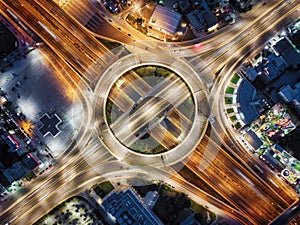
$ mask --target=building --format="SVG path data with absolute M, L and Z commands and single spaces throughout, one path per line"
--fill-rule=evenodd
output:
M 49 134 L 50 134 L 54 137 L 56 137 L 61 131 L 58 126 L 62 123 L 62 120 L 57 116 L 59 115 L 55 114 L 54 115 L 50 117 L 46 112 L 40 119 L 42 125 L 39 129 L 39 130 L 43 135 L 44 137 Z
M 154 214 L 152 210 L 149 209 L 143 201 L 143 200 L 139 199 L 137 195 L 131 189 L 127 189 L 129 190 L 123 191 L 123 190 L 119 192 L 115 191 L 106 196 L 103 200 L 102 205 L 106 211 L 112 215 L 120 225 L 163 225 L 159 218 Z
M 251 9 L 253 5 L 254 6 L 256 4 L 257 0 L 230 0 L 231 3 L 241 11 L 247 11 Z
M 10 184 L 15 181 L 22 179 L 29 171 L 25 168 L 21 162 L 15 162 L 11 167 L 3 171 L 3 173 L 5 177 L 9 182 Z
M 0 171 L 0 193 L 2 193 L 6 191 L 6 188 L 10 186 L 11 184 L 2 171 Z
M 280 158 L 272 149 L 268 149 L 262 154 L 261 158 L 265 160 L 270 166 L 274 168 L 278 171 L 281 172 L 284 168 L 285 170 L 285 167 L 281 161 L 280 162 Z
M 216 18 L 215 14 L 210 11 L 208 11 L 204 13 L 203 16 L 208 30 L 212 28 L 216 25 L 217 25 L 218 21 L 217 16 Z
M 300 81 L 293 86 L 293 87 L 289 85 L 285 85 L 282 87 L 280 89 L 278 93 L 279 95 L 285 103 L 289 103 L 294 100 L 296 99 L 296 100 L 300 101 Z
M 189 21 L 191 28 L 195 34 L 200 32 L 206 28 L 205 20 L 204 19 L 199 9 L 197 9 L 187 14 L 187 17 Z
M 103 2 L 104 6 L 108 9 L 106 10 L 109 10 L 109 12 L 114 13 L 118 13 L 120 10 L 118 2 L 114 0 L 110 0 L 106 1 L 106 0 Z
M 40 163 L 34 155 L 33 153 L 29 153 L 19 158 L 20 156 L 15 151 L 13 152 L 9 150 L 9 146 L 7 145 L 3 145 L 3 141 L 1 147 L 2 147 L 0 155 L 0 193 L 2 193 L 7 188 L 15 181 L 19 180 L 23 178 L 29 173 L 37 168 L 40 164 Z
M 181 23 L 182 18 L 181 14 L 180 14 L 160 5 L 156 5 L 149 22 L 149 25 L 153 28 L 167 34 L 173 35 L 177 32 L 179 27 Z
M 40 163 L 37 159 L 33 154 L 34 153 L 28 153 L 27 155 L 22 157 L 22 162 L 28 170 L 33 171 L 40 165 Z
M 273 149 L 280 152 L 281 153 L 284 151 L 283 146 L 282 148 L 279 144 L 275 144 L 273 147 Z
M 30 153 L 29 153 L 25 156 L 23 156 L 21 160 L 13 163 L 12 166 L 4 170 L 3 169 L 3 174 L 9 183 L 9 185 L 13 182 L 21 179 L 27 175 L 30 172 L 36 169 L 39 165 L 40 164 L 36 158 Z M 5 185 L 6 186 L 7 186 L 7 182 Z M 3 185 L 4 187 L 4 184 L 2 184 Z
M 218 20 L 214 13 L 211 11 L 206 1 L 204 0 L 201 0 L 197 1 L 192 1 L 192 4 L 196 7 L 194 10 L 187 14 L 187 17 L 189 21 L 191 28 L 195 34 L 200 32 L 206 29 L 208 30 L 212 29 L 218 24 Z M 201 6 L 202 7 L 197 7 L 197 6 Z
M 247 79 L 243 79 L 238 88 L 237 94 L 236 97 L 236 102 L 239 104 L 237 108 L 238 112 L 240 115 L 240 117 L 244 124 L 248 124 L 250 123 L 259 117 L 261 113 L 265 110 L 267 101 L 264 96 L 257 92 L 255 88 Z
M 195 218 L 193 215 L 188 217 L 179 224 L 181 225 L 201 225 Z
M 256 65 L 252 67 L 250 67 L 244 70 L 244 72 L 247 78 L 252 82 L 255 87 L 259 89 L 263 89 L 266 85 L 268 83 L 272 81 L 284 73 L 286 65 L 285 64 L 281 57 L 277 56 L 273 53 L 264 58 Z
M 290 67 L 295 68 L 300 67 L 300 53 L 298 49 L 293 45 L 287 37 L 285 37 L 279 41 L 274 45 L 274 49 L 283 59 L 287 67 Z
M 263 144 L 262 140 L 259 138 L 253 130 L 249 129 L 244 135 L 243 138 L 244 136 L 244 138 L 247 142 L 254 150 L 255 151 L 257 151 Z
M 300 81 L 293 86 L 287 85 L 282 86 L 278 92 L 278 94 L 280 97 L 286 104 L 295 114 L 296 116 L 300 118 Z

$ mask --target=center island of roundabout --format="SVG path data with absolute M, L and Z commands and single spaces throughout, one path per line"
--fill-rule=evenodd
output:
M 172 165 L 183 160 L 194 150 L 201 140 L 207 128 L 210 109 L 208 104 L 206 88 L 199 74 L 187 63 L 181 59 L 173 57 L 169 54 L 155 54 L 147 50 L 141 50 L 134 53 L 129 53 L 117 60 L 102 74 L 95 88 L 95 100 L 94 104 L 96 125 L 96 129 L 99 137 L 110 153 L 120 161 L 132 165 L 159 167 Z

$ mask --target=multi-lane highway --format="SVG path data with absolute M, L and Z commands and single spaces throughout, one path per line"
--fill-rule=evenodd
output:
M 162 126 L 158 126 L 160 122 L 160 118 L 164 119 L 172 110 L 181 104 L 190 96 L 190 92 L 184 82 L 182 82 L 181 78 L 174 74 L 170 74 L 168 77 L 155 86 L 143 96 L 133 105 L 129 103 L 130 108 L 118 117 L 111 126 L 111 128 L 115 135 L 121 142 L 127 146 L 129 146 L 134 142 L 133 136 L 137 137 L 141 137 L 150 130 L 152 130 L 151 134 L 156 139 L 161 139 L 161 135 L 163 138 L 163 143 L 169 151 L 169 146 L 177 145 L 179 142 L 174 135 L 170 134 L 164 132 L 164 128 Z M 173 93 L 179 93 L 176 95 Z
M 101 8 L 101 4 L 98 0 L 83 1 L 79 0 L 65 1 L 64 2 L 57 0 L 53 0 L 59 4 L 63 10 L 71 15 L 79 22 L 85 27 L 88 28 L 89 32 L 93 32 L 95 36 L 101 38 L 105 37 L 112 41 L 116 41 L 122 43 L 131 43 L 135 38 L 135 37 L 127 35 L 132 32 L 122 28 L 122 29 L 114 23 L 114 25 L 110 24 L 113 18 L 105 15 L 107 15 L 105 10 Z M 133 30 L 135 29 L 131 27 Z
M 41 1 L 37 3 L 36 1 L 6 1 L 0 3 L 8 8 L 22 19 L 23 19 L 25 24 L 38 34 L 50 47 L 53 51 L 76 69 L 84 78 L 87 82 L 91 83 L 112 59 L 113 55 L 104 45 L 95 38 L 87 33 L 85 29 L 80 26 L 81 25 L 71 17 L 66 14 L 55 4 L 51 1 Z
M 118 158 L 134 164 L 138 163 L 142 165 L 145 163 L 152 163 L 152 165 L 161 165 L 161 166 L 179 161 L 184 158 L 196 147 L 198 142 L 200 141 L 207 124 L 207 119 L 209 112 L 208 105 L 206 99 L 206 92 L 204 88 L 204 84 L 199 80 L 197 75 L 188 64 L 181 60 L 174 60 L 168 56 L 166 57 L 163 55 L 154 58 L 155 55 L 148 53 L 139 53 L 135 54 L 130 54 L 124 57 L 116 63 L 117 67 L 113 64 L 102 77 L 96 87 L 95 91 L 97 97 L 96 102 L 95 113 L 97 116 L 97 127 L 99 134 L 110 151 Z M 195 112 L 194 120 L 187 136 L 181 143 L 170 151 L 165 152 L 163 155 L 150 155 L 147 157 L 141 154 L 133 154 L 118 141 L 106 121 L 106 102 L 110 95 L 110 91 L 112 84 L 116 83 L 116 87 L 123 82 L 122 75 L 128 72 L 128 68 L 133 68 L 142 63 L 146 65 L 159 66 L 163 65 L 167 68 L 179 74 L 185 74 L 185 79 L 186 85 L 190 87 L 190 92 L 193 96 L 195 107 L 192 108 Z M 128 108 L 130 108 L 134 104 L 131 99 Z M 116 92 L 114 96 L 118 95 Z
M 191 156 L 190 159 L 186 165 L 198 176 L 211 186 L 213 186 L 215 191 L 216 191 L 234 206 L 243 212 L 243 214 L 248 216 L 249 221 L 253 224 L 268 224 L 279 214 L 294 201 L 291 199 L 285 199 L 273 190 L 268 188 L 265 184 L 252 175 L 248 170 L 243 167 L 223 149 L 207 136 L 205 136 L 203 140 Z M 204 164 L 209 161 L 207 166 L 203 167 L 202 163 Z M 217 151 L 214 155 L 213 153 Z
M 234 143 L 232 142 L 238 134 L 232 129 L 231 125 L 227 122 L 228 120 L 225 115 L 223 101 L 225 87 L 227 82 L 234 72 L 238 70 L 239 66 L 243 63 L 243 56 L 246 58 L 252 56 L 252 57 L 260 51 L 262 45 L 268 41 L 272 33 L 269 30 L 273 29 L 275 33 L 283 28 L 283 26 L 289 23 L 297 16 L 299 16 L 299 11 L 296 10 L 299 8 L 299 3 L 287 4 L 285 2 L 279 6 L 280 10 L 278 14 L 270 14 L 272 18 L 265 18 L 257 27 L 257 29 L 253 29 L 245 39 L 245 41 L 241 42 L 238 51 L 240 55 L 232 55 L 228 63 L 224 65 L 222 76 L 218 77 L 212 89 L 214 96 L 211 96 L 210 102 L 213 114 L 218 122 L 213 125 L 215 130 L 227 145 L 228 149 L 232 149 L 233 154 L 241 159 L 240 161 L 251 167 L 250 170 L 256 170 L 254 169 L 258 164 L 261 171 L 262 170 L 264 174 L 264 181 L 279 192 L 284 196 L 288 193 L 288 196 L 292 196 L 294 193 L 276 176 L 268 169 L 266 169 L 264 164 L 260 163 L 262 162 L 248 153 L 250 152 L 238 143 Z M 267 24 L 260 25 L 265 22 Z
M 81 150 L 83 154 L 81 154 L 79 150 L 76 155 L 74 153 L 60 160 L 56 166 L 51 172 L 51 174 L 47 174 L 49 177 L 44 176 L 43 180 L 40 179 L 33 181 L 31 188 L 23 191 L 23 196 L 18 193 L 17 192 L 13 202 L 8 201 L 1 204 L 2 215 L 0 220 L 3 222 L 14 220 L 13 224 L 22 224 L 22 221 L 30 224 L 34 221 L 31 217 L 35 217 L 35 221 L 39 216 L 41 216 L 40 211 L 47 212 L 50 208 L 47 206 L 54 206 L 57 204 L 56 199 L 61 199 L 61 196 L 69 196 L 73 189 L 77 187 L 79 184 L 85 182 L 84 177 L 76 178 L 77 185 L 74 185 L 74 177 L 85 171 L 90 171 L 94 176 L 99 174 L 91 168 L 91 166 L 100 164 L 104 162 L 112 159 L 112 157 L 101 144 L 97 138 L 92 140 L 84 147 Z M 52 196 L 52 202 L 47 200 Z M 63 191 L 60 190 L 64 187 Z
M 293 191 L 273 176 L 268 170 L 264 170 L 266 177 L 274 181 L 265 183 L 254 175 L 251 169 L 251 163 L 260 164 L 245 152 L 230 139 L 234 136 L 226 130 L 226 124 L 220 114 L 221 91 L 225 80 L 232 70 L 238 66 L 238 61 L 260 47 L 267 38 L 271 30 L 278 29 L 287 23 L 295 13 L 300 3 L 296 1 L 289 4 L 284 1 L 274 1 L 266 6 L 263 10 L 259 9 L 262 13 L 251 18 L 256 12 L 250 13 L 243 22 L 241 27 L 236 26 L 203 42 L 202 52 L 195 52 L 200 55 L 189 60 L 200 75 L 208 77 L 213 91 L 210 100 L 212 107 L 212 111 L 217 121 L 214 129 L 223 134 L 224 141 L 229 150 L 237 151 L 237 157 L 233 158 L 206 136 L 196 149 L 187 164 L 191 170 L 209 184 L 228 201 L 237 208 L 240 212 L 234 210 L 190 185 L 175 173 L 168 181 L 174 182 L 175 186 L 191 194 L 196 198 L 200 196 L 224 213 L 237 219 L 244 224 L 266 224 L 270 222 L 286 209 L 296 198 Z M 128 173 L 129 167 L 112 164 L 110 168 L 104 163 L 114 158 L 99 141 L 96 136 L 92 126 L 86 125 L 82 131 L 80 137 L 58 160 L 57 166 L 49 173 L 48 177 L 42 176 L 22 191 L 22 195 L 11 197 L 7 202 L 1 203 L 0 221 L 21 224 L 25 221 L 33 222 L 57 204 L 57 199 L 62 200 L 78 192 L 79 186 L 84 187 L 104 178 L 113 178 L 112 174 L 134 176 L 143 175 L 147 168 L 138 167 Z M 0 2 L 1 10 L 8 8 L 43 39 L 55 53 L 72 66 L 87 83 L 93 83 L 96 77 L 114 60 L 114 56 L 96 39 L 72 17 L 61 9 L 52 1 L 42 0 L 32 1 L 5 0 Z M 164 102 L 149 100 L 142 103 L 142 109 L 147 106 L 151 107 L 153 114 L 141 111 L 126 116 L 125 121 L 131 124 L 137 132 L 156 115 L 165 110 Z M 155 88 L 160 95 L 162 90 L 166 99 L 173 104 L 188 94 L 184 91 L 177 96 L 171 96 L 172 84 L 169 89 Z M 123 135 L 123 126 L 121 122 L 112 124 L 121 141 L 127 141 L 128 134 Z M 164 171 L 151 172 L 152 178 L 166 178 Z M 197 143 L 202 135 L 195 133 L 189 140 Z M 88 114 L 86 118 L 92 125 L 91 106 L 87 105 Z M 228 73 L 223 72 L 215 81 L 215 73 L 222 68 L 226 68 Z M 142 55 L 135 55 L 132 59 L 137 63 L 142 63 Z M 194 95 L 199 94 L 204 86 L 192 89 Z M 167 48 L 165 46 L 150 50 L 153 54 Z M 183 47 L 181 52 L 190 54 L 189 48 Z M 177 60 L 171 59 L 170 65 L 175 67 Z M 197 82 L 189 82 L 189 86 L 197 85 Z M 108 97 L 106 91 L 101 98 Z M 89 102 L 84 97 L 82 102 Z M 178 84 L 175 89 L 181 90 Z M 188 75 L 181 71 L 182 76 Z M 193 78 L 187 76 L 187 81 Z M 199 106 L 195 101 L 197 111 Z M 134 119 L 129 116 L 139 118 Z

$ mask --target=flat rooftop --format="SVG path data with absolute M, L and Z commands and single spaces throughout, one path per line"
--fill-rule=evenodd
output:
M 43 135 L 44 136 L 48 135 L 49 133 L 54 137 L 58 135 L 61 131 L 58 126 L 62 121 L 58 116 L 59 115 L 55 114 L 51 117 L 46 113 L 40 118 L 41 123 L 43 124 L 42 127 L 39 128 L 39 130 Z
M 156 5 L 156 6 L 150 19 L 150 23 L 149 24 L 153 26 L 162 31 L 164 31 L 170 34 L 172 34 L 176 33 L 177 30 L 181 21 L 182 15 L 169 9 L 160 5 Z

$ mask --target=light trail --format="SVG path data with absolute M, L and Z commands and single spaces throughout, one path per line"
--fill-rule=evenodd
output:
M 38 21 L 38 23 L 46 32 L 50 34 L 51 38 L 52 37 L 56 40 L 58 40 L 57 36 L 52 33 L 42 22 Z

